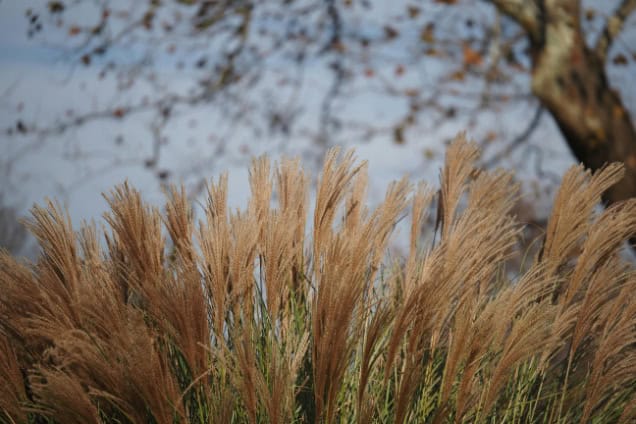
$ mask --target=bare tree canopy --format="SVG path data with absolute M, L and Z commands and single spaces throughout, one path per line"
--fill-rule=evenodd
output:
M 52 119 L 22 116 L 4 130 L 6 140 L 32 140 L 35 146 L 100 121 L 144 122 L 145 137 L 134 140 L 122 130 L 109 148 L 89 149 L 84 141 L 71 149 L 75 159 L 91 154 L 101 156 L 101 165 L 90 171 L 94 173 L 117 166 L 135 166 L 152 172 L 162 183 L 173 177 L 189 181 L 191 193 L 199 193 L 203 174 L 216 164 L 242 160 L 250 148 L 238 136 L 267 141 L 281 150 L 292 149 L 302 139 L 310 142 L 298 151 L 317 159 L 330 145 L 381 139 L 408 145 L 423 135 L 447 128 L 466 129 L 487 149 L 486 162 L 493 166 L 528 140 L 551 116 L 577 160 L 596 170 L 612 160 L 626 162 L 626 178 L 605 196 L 608 203 L 636 195 L 636 144 L 633 118 L 636 108 L 632 77 L 636 71 L 634 46 L 636 1 L 583 2 L 579 0 L 484 1 L 466 0 L 379 1 L 375 0 L 223 0 L 154 0 L 133 2 L 122 0 L 52 0 L 24 10 L 31 42 L 53 49 L 61 62 L 75 64 L 77 72 L 89 68 L 117 95 L 86 110 L 69 106 Z M 166 147 L 177 143 L 191 152 L 186 166 L 172 164 L 165 156 Z M 201 141 L 187 134 L 194 128 L 207 135 Z M 140 148 L 133 154 L 121 147 L 132 141 Z M 4 171 L 26 150 L 2 163 Z M 437 152 L 426 150 L 424 156 L 435 156 Z

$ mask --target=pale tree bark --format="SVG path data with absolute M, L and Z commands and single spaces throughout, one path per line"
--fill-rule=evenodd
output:
M 580 0 L 490 0 L 499 10 L 519 23 L 526 31 L 530 40 L 532 56 L 532 92 L 553 116 L 574 155 L 586 166 L 595 170 L 607 163 L 619 161 L 625 163 L 626 173 L 625 178 L 605 194 L 604 201 L 608 204 L 636 196 L 636 131 L 630 117 L 618 93 L 609 86 L 605 66 L 607 52 L 616 36 L 620 33 L 627 18 L 636 8 L 636 0 L 623 0 L 615 12 L 609 18 L 595 46 L 587 47 L 580 25 L 581 7 Z

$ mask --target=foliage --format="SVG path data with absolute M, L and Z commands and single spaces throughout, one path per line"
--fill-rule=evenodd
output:
M 564 177 L 541 249 L 517 278 L 504 272 L 505 263 L 520 252 L 513 250 L 522 228 L 510 213 L 518 194 L 511 174 L 500 170 L 487 172 L 474 167 L 479 150 L 459 137 L 449 148 L 438 192 L 420 184 L 414 191 L 405 178 L 389 187 L 384 202 L 372 211 L 365 206 L 366 164 L 357 164 L 352 153 L 328 152 L 319 183 L 310 238 L 305 228 L 308 211 L 307 177 L 297 161 L 285 160 L 273 169 L 266 157 L 255 160 L 250 173 L 252 196 L 246 211 L 228 212 L 225 175 L 209 186 L 204 220 L 196 224 L 184 190 L 170 189 L 164 215 L 141 201 L 141 194 L 124 183 L 106 196 L 110 206 L 103 244 L 94 225 L 86 225 L 76 234 L 67 215 L 54 203 L 34 208 L 28 226 L 40 242 L 41 254 L 36 263 L 21 263 L 6 253 L 0 255 L 0 377 L 0 408 L 4 422 L 111 423 L 258 422 L 628 422 L 635 417 L 636 357 L 636 273 L 620 256 L 623 241 L 636 231 L 636 199 L 617 204 L 599 213 L 595 208 L 602 192 L 622 177 L 622 166 L 611 164 L 593 175 L 575 166 Z M 386 246 L 396 223 L 408 208 L 411 213 L 410 251 L 404 259 L 390 261 Z M 431 202 L 437 197 L 437 227 L 433 239 L 423 243 L 420 233 Z

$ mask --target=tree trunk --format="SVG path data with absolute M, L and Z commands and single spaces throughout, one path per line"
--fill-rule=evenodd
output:
M 587 167 L 595 170 L 610 162 L 624 162 L 626 171 L 625 177 L 605 194 L 603 200 L 607 205 L 636 196 L 636 130 L 617 92 L 609 87 L 605 66 L 606 55 L 613 39 L 620 31 L 624 22 L 636 7 L 636 0 L 624 0 L 609 20 L 594 49 L 587 46 L 580 27 L 580 0 L 490 0 L 499 10 L 516 20 L 527 32 L 530 40 L 532 55 L 532 91 L 554 118 L 575 157 Z
M 619 96 L 608 84 L 605 67 L 593 50 L 588 49 L 579 31 L 571 31 L 570 39 L 559 42 L 551 38 L 553 30 L 559 36 L 564 38 L 568 33 L 560 28 L 550 28 L 558 25 L 548 24 L 546 42 L 535 51 L 532 79 L 532 91 L 553 116 L 575 157 L 587 167 L 595 170 L 610 162 L 624 162 L 626 171 L 625 178 L 605 194 L 604 201 L 609 204 L 632 197 L 636 197 L 636 133 L 629 116 Z

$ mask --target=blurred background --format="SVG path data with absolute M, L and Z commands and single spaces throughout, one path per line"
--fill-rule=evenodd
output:
M 207 181 L 228 170 L 230 177 L 230 206 L 243 207 L 248 196 L 247 168 L 254 155 L 299 156 L 315 177 L 325 152 L 332 146 L 355 147 L 358 157 L 369 161 L 371 204 L 381 199 L 388 183 L 405 175 L 437 185 L 446 144 L 461 130 L 483 147 L 482 165 L 514 169 L 525 190 L 518 209 L 520 219 L 539 228 L 546 218 L 558 179 L 569 166 L 580 161 L 595 169 L 608 160 L 623 160 L 636 169 L 634 127 L 636 111 L 636 1 L 447 0 L 0 0 L 0 245 L 17 254 L 32 256 L 35 248 L 16 220 L 47 197 L 59 199 L 68 209 L 73 220 L 99 218 L 107 206 L 100 194 L 127 179 L 142 191 L 147 202 L 163 204 L 162 185 L 183 182 L 194 202 L 201 197 Z

